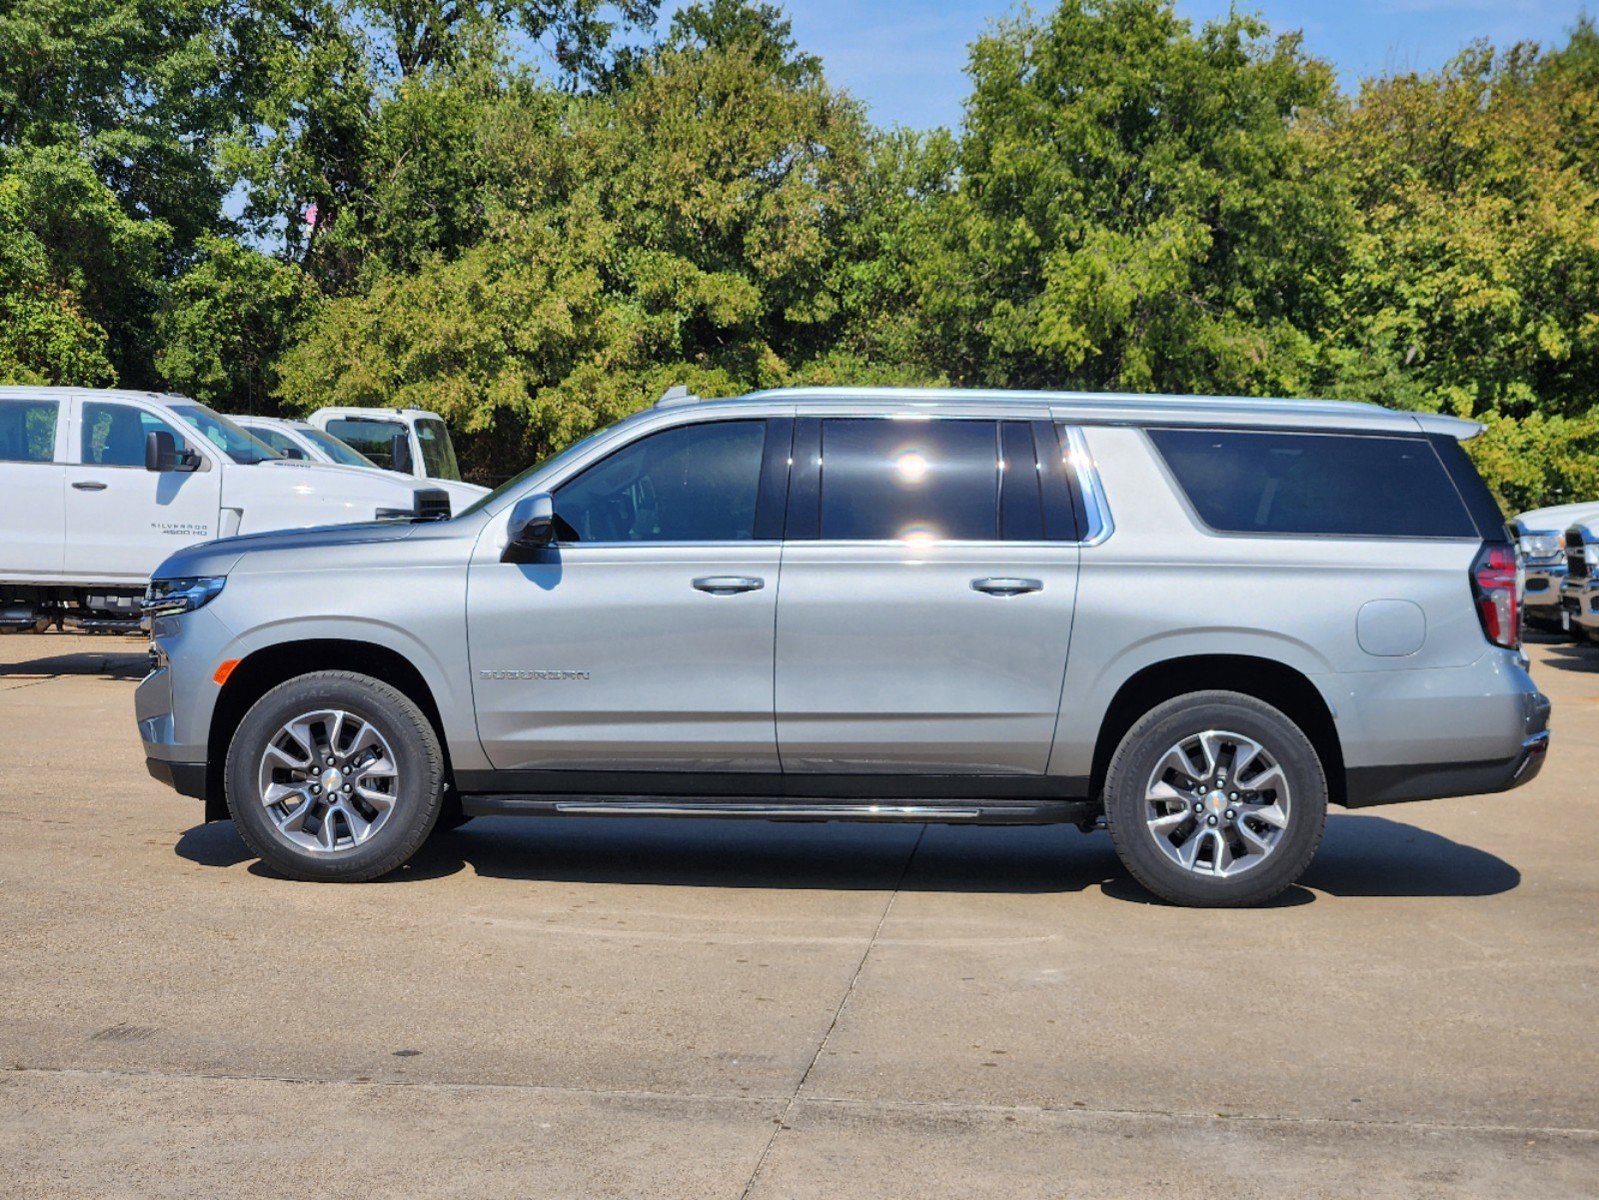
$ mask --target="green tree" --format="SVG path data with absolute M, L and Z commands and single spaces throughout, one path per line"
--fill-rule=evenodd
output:
M 482 156 L 484 236 L 457 252 L 428 254 L 415 270 L 381 270 L 366 293 L 333 300 L 283 362 L 279 394 L 289 403 L 312 408 L 336 396 L 381 404 L 420 403 L 445 413 L 465 432 L 495 430 L 512 462 L 497 461 L 496 473 L 635 409 L 676 381 L 719 392 L 792 380 L 804 364 L 832 350 L 839 307 L 834 278 L 851 187 L 863 171 L 868 131 L 857 107 L 817 82 L 795 84 L 754 46 L 665 52 L 619 96 L 569 99 L 557 110 L 536 93 L 482 108 L 470 138 Z
M 960 188 L 936 216 L 942 237 L 918 263 L 921 304 L 955 378 L 1007 386 L 1073 385 L 1137 390 L 1295 392 L 1305 385 L 1311 332 L 1322 318 L 1353 215 L 1335 181 L 1321 175 L 1297 125 L 1336 99 L 1330 69 L 1304 55 L 1295 34 L 1272 39 L 1261 21 L 1236 14 L 1195 33 L 1166 0 L 1067 0 L 1047 19 L 1027 14 L 1002 23 L 975 43 L 969 69 L 973 82 L 959 154 Z
M 277 384 L 276 359 L 300 321 L 313 312 L 319 296 L 313 282 L 299 268 L 224 238 L 202 238 L 199 259 L 173 284 L 155 322 L 160 344 L 155 364 L 167 386 L 230 412 L 265 412 L 276 408 L 272 393 Z
M 819 83 L 823 77 L 821 57 L 802 51 L 793 36 L 792 23 L 780 6 L 746 0 L 701 0 L 675 12 L 662 48 L 673 51 L 691 51 L 742 49 L 749 51 L 756 64 L 790 87 Z
M 1439 73 L 1401 75 L 1367 83 L 1348 115 L 1323 131 L 1336 170 L 1352 181 L 1363 220 L 1341 287 L 1343 315 L 1326 340 L 1327 391 L 1392 405 L 1443 411 L 1486 421 L 1490 433 L 1475 446 L 1486 474 L 1512 507 L 1523 508 L 1557 495 L 1592 494 L 1599 364 L 1599 161 L 1599 108 L 1591 26 L 1583 25 L 1566 51 L 1546 56 L 1528 44 L 1501 53 L 1475 46 Z
M 5 246 L 8 309 L 14 322 L 4 335 L 14 348 L 9 357 L 14 373 L 53 383 L 111 382 L 118 379 L 131 358 L 137 368 L 153 294 L 171 232 L 162 221 L 131 217 L 83 158 L 66 145 L 0 149 L 0 186 L 6 199 L 0 217 L 0 238 Z
M 21 180 L 0 175 L 0 384 L 37 383 L 101 386 L 113 381 L 114 375 L 106 353 L 107 333 L 82 310 L 78 296 L 58 278 L 48 247 L 28 224 L 28 200 Z

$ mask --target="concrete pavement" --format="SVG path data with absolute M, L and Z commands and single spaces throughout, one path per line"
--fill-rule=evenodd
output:
M 7 1196 L 559 1196 L 682 1197 L 1571 1196 L 1599 1195 L 1599 879 L 1592 834 L 1599 751 L 1599 649 L 1534 645 L 1535 675 L 1555 700 L 1555 746 L 1542 777 L 1517 793 L 1334 815 L 1305 883 L 1267 911 L 1200 912 L 1154 905 L 1120 870 L 1106 836 L 1051 830 L 480 819 L 441 839 L 392 880 L 352 888 L 287 883 L 255 866 L 229 824 L 199 826 L 199 807 L 146 777 L 130 713 L 143 655 L 135 640 L 60 634 L 0 639 L 0 1188 Z

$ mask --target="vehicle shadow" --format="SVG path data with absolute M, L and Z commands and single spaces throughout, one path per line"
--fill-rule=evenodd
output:
M 40 677 L 100 675 L 123 679 L 142 677 L 149 669 L 147 642 L 106 634 L 103 646 L 83 647 L 83 639 L 74 638 L 74 649 L 60 654 L 61 643 L 50 635 L 18 634 L 8 636 L 0 650 L 11 651 L 15 648 L 25 657 L 0 661 L 0 678 L 11 676 Z M 24 638 L 35 644 L 17 647 Z
M 1585 643 L 1559 642 L 1546 642 L 1547 654 L 1538 665 L 1558 670 L 1587 673 L 1599 673 L 1599 647 Z
M 723 888 L 870 890 L 988 893 L 1067 893 L 1097 887 L 1110 897 L 1140 904 L 1158 902 L 1127 876 L 1105 834 L 1085 836 L 1070 827 L 922 827 L 683 820 L 491 817 L 436 836 L 408 864 L 379 883 L 392 884 L 442 879 L 470 868 L 478 876 L 529 881 Z M 1289 907 L 1331 897 L 1469 897 L 1501 894 L 1519 886 L 1521 874 L 1513 865 L 1486 851 L 1381 815 L 1331 813 L 1318 855 L 1300 883 L 1272 902 L 1274 907 Z M 229 821 L 193 827 L 178 840 L 176 854 L 204 866 L 229 867 L 253 858 Z M 276 878 L 272 871 L 253 862 L 251 873 Z

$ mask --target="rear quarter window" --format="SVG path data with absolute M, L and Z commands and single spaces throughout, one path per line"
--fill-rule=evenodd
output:
M 0 401 L 0 461 L 43 463 L 53 462 L 54 456 L 59 405 L 56 401 L 8 400 Z
M 1429 439 L 1422 437 L 1225 430 L 1151 429 L 1147 433 L 1203 522 L 1219 531 L 1246 534 L 1405 537 L 1477 538 L 1477 526 Z

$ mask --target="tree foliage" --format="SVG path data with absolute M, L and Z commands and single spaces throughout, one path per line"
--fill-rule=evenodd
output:
M 1333 396 L 1470 416 L 1487 426 L 1472 453 L 1511 506 L 1599 493 L 1599 36 L 1584 20 L 1560 48 L 1472 46 L 1441 71 L 1383 75 L 1347 96 L 1298 39 L 1238 13 L 1195 27 L 1168 0 L 1068 0 L 995 23 L 970 49 L 971 95 L 959 130 L 876 129 L 797 41 L 782 7 L 764 0 L 703 0 L 678 8 L 651 42 L 655 0 L 13 0 L 0 6 L 0 379 L 167 384 L 232 410 L 304 410 L 323 403 L 422 404 L 447 416 L 480 476 L 500 476 L 683 383 L 709 393 L 796 382 L 909 382 Z

